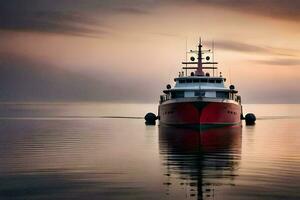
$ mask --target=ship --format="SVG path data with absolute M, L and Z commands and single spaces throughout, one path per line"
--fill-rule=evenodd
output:
M 158 110 L 158 115 L 159 123 L 167 125 L 207 128 L 212 127 L 237 126 L 241 126 L 242 110 L 241 97 L 236 89 L 234 85 L 226 86 L 226 78 L 222 76 L 222 73 L 216 73 L 218 69 L 218 62 L 214 62 L 214 48 L 206 50 L 201 49 L 203 46 L 200 38 L 197 50 L 191 50 L 185 55 L 193 54 L 197 56 L 193 57 L 190 57 L 191 62 L 186 60 L 181 64 L 185 65 L 179 73 L 178 77 L 174 78 L 175 84 L 173 88 L 169 83 L 160 98 Z

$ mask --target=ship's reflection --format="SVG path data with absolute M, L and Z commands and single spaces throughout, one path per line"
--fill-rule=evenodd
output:
M 184 190 L 185 198 L 210 199 L 214 199 L 216 190 L 222 186 L 229 185 L 234 185 L 234 179 L 237 174 L 241 153 L 241 127 L 231 127 L 211 129 L 202 131 L 190 129 L 177 128 L 159 125 L 159 149 L 163 159 L 163 163 L 165 167 L 165 184 L 167 194 L 178 198 L 177 194 L 183 194 L 178 190 Z

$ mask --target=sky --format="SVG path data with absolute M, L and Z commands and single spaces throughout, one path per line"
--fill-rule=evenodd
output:
M 160 95 L 167 84 L 174 84 L 173 80 L 181 69 L 181 62 L 185 60 L 186 40 L 188 49 L 196 49 L 199 36 L 204 42 L 204 47 L 210 48 L 213 40 L 215 44 L 215 61 L 219 62 L 219 70 L 227 79 L 227 84 L 233 84 L 242 96 L 242 101 L 246 103 L 300 103 L 300 32 L 300 1 L 296 0 L 242 0 L 123 0 L 22 0 L 0 1 L 0 101 L 96 101 L 157 103 Z

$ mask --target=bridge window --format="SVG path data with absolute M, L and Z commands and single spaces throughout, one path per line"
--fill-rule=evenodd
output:
M 215 80 L 214 79 L 210 79 L 209 82 L 210 83 L 215 83 Z
M 207 83 L 207 79 L 200 79 L 200 82 L 205 83 Z
M 185 83 L 187 81 L 185 79 L 181 79 L 180 81 L 179 79 L 179 83 Z
M 205 95 L 205 92 L 201 91 L 195 91 L 195 96 L 202 97 L 206 96 Z
M 194 84 L 195 83 L 199 83 L 199 79 L 193 79 Z
M 227 92 L 216 92 L 216 97 L 219 98 L 224 98 L 229 99 L 229 93 Z
M 183 98 L 184 96 L 184 92 L 182 91 L 172 91 L 171 93 L 171 97 L 174 98 Z
M 217 79 L 216 82 L 217 83 L 222 83 L 222 80 L 221 79 Z
M 188 83 L 192 83 L 192 79 L 187 79 L 186 82 Z

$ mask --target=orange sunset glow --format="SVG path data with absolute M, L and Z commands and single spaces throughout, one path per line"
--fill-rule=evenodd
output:
M 0 5 L 0 181 L 0 199 L 18 200 L 22 199 L 35 200 L 103 200 L 213 200 L 299 200 L 300 170 L 300 58 L 300 0 L 25 0 L 1 0 Z
M 194 0 L 182 1 L 178 0 L 156 1 L 122 1 L 118 0 L 108 1 L 38 1 L 30 0 L 25 2 L 9 1 L 0 3 L 0 53 L 1 85 L 0 101 L 112 101 L 135 102 L 157 102 L 161 89 L 167 84 L 173 84 L 173 77 L 177 76 L 181 68 L 181 63 L 185 58 L 186 39 L 189 49 L 195 49 L 200 35 L 206 48 L 211 48 L 211 42 L 215 41 L 215 60 L 219 62 L 219 70 L 232 82 L 236 85 L 246 103 L 299 103 L 300 95 L 300 87 L 297 83 L 300 78 L 300 26 L 299 1 L 268 1 L 248 0 L 242 1 L 230 0 L 218 1 Z

